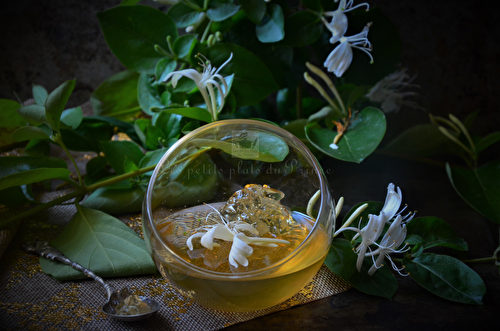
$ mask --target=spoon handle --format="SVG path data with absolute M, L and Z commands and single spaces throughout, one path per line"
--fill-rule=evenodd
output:
M 26 252 L 31 253 L 35 253 L 47 259 L 56 260 L 73 268 L 82 272 L 87 276 L 93 279 L 102 285 L 106 290 L 109 301 L 113 292 L 116 292 L 114 288 L 110 285 L 105 283 L 103 279 L 90 270 L 77 263 L 70 260 L 61 252 L 57 249 L 49 245 L 49 243 L 44 241 L 37 241 L 23 244 L 23 248 Z

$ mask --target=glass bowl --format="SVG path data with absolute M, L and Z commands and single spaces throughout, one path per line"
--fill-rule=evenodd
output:
M 158 269 L 183 295 L 206 307 L 224 311 L 249 311 L 267 308 L 281 303 L 301 290 L 319 270 L 329 249 L 334 228 L 334 205 L 326 179 L 315 157 L 297 137 L 277 126 L 262 121 L 237 119 L 220 121 L 206 125 L 187 134 L 172 146 L 160 160 L 151 177 L 143 205 L 143 230 L 146 243 Z M 244 233 L 244 241 L 257 240 L 257 244 L 243 244 L 243 257 L 232 252 L 240 235 L 229 238 L 202 236 L 218 225 L 229 225 L 233 233 Z M 258 243 L 261 238 L 270 238 L 270 242 Z M 203 238 L 208 239 L 209 247 L 202 245 Z

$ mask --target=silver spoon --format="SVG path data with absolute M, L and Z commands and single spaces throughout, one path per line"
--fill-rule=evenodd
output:
M 150 317 L 154 313 L 159 309 L 159 304 L 155 300 L 142 296 L 133 295 L 127 287 L 119 291 L 115 290 L 111 285 L 105 283 L 103 279 L 95 274 L 90 270 L 76 263 L 65 257 L 63 253 L 48 244 L 48 242 L 38 241 L 23 244 L 24 250 L 30 253 L 35 253 L 45 258 L 58 261 L 84 273 L 87 276 L 93 279 L 102 285 L 106 289 L 108 301 L 102 308 L 102 311 L 113 318 L 123 321 L 134 321 Z

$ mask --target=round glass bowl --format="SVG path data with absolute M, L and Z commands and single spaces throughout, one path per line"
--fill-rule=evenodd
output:
M 247 311 L 263 309 L 281 303 L 301 290 L 319 270 L 329 249 L 334 228 L 334 205 L 326 179 L 316 159 L 299 139 L 287 131 L 266 122 L 239 119 L 220 121 L 206 125 L 187 134 L 171 147 L 160 160 L 152 175 L 143 204 L 143 232 L 148 247 L 158 269 L 183 295 L 206 307 L 226 311 Z M 247 238 L 255 237 L 287 240 L 273 245 L 261 245 L 249 243 L 245 254 L 248 264 L 240 258 L 238 264 L 229 260 L 237 240 L 201 237 L 217 225 L 230 225 L 233 233 L 243 232 Z M 234 229 L 234 217 L 245 220 L 252 231 Z M 214 243 L 211 249 L 203 246 L 199 239 Z M 254 190 L 250 196 L 240 193 Z

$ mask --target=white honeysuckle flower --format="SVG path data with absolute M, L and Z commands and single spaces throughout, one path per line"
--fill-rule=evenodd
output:
M 339 39 L 340 43 L 329 55 L 323 64 L 329 72 L 333 72 L 337 77 L 341 77 L 351 64 L 353 56 L 352 47 L 362 50 L 370 57 L 372 64 L 374 59 L 370 53 L 371 49 L 371 43 L 369 42 L 367 37 L 371 23 L 368 23 L 362 31 L 362 32 L 352 36 L 344 36 Z
M 248 257 L 252 255 L 253 251 L 253 248 L 243 241 L 243 237 L 246 236 L 242 233 L 238 233 L 233 238 L 233 242 L 229 256 L 229 263 L 235 267 L 238 267 L 238 263 L 243 266 L 248 266 Z
M 384 205 L 382 209 L 387 218 L 387 221 L 391 220 L 395 216 L 399 209 L 401 205 L 402 199 L 402 193 L 400 188 L 395 186 L 393 183 L 390 183 L 387 188 L 387 193 Z
M 374 265 L 368 270 L 368 275 L 373 275 L 374 272 L 382 266 L 382 263 L 385 257 L 390 261 L 393 268 L 396 271 L 401 275 L 408 275 L 400 273 L 404 268 L 398 268 L 395 263 L 391 260 L 390 254 L 395 253 L 401 253 L 405 252 L 409 249 L 406 244 L 400 249 L 397 248 L 402 244 L 406 237 L 407 232 L 406 223 L 408 222 L 403 222 L 403 218 L 401 215 L 397 215 L 396 219 L 391 225 L 379 244 L 377 244 L 378 248 L 374 251 L 366 254 L 367 257 L 372 256 L 372 257 L 378 255 L 377 259 L 374 261 Z
M 229 89 L 226 80 L 219 72 L 232 58 L 233 54 L 231 53 L 230 58 L 218 68 L 212 66 L 209 60 L 204 57 L 203 55 L 199 54 L 202 58 L 203 62 L 199 64 L 204 68 L 201 73 L 194 69 L 186 69 L 169 73 L 163 82 L 167 82 L 172 77 L 172 86 L 175 88 L 179 79 L 182 77 L 186 77 L 194 81 L 200 92 L 201 93 L 206 104 L 207 109 L 211 115 L 212 121 L 216 121 L 220 112 L 222 109 Z M 220 105 L 217 105 L 217 98 L 215 93 L 214 86 L 218 91 L 221 98 Z M 224 87 L 223 89 L 216 79 L 220 81 Z
M 404 105 L 408 106 L 415 109 L 422 108 L 416 102 L 404 100 L 405 97 L 415 96 L 419 95 L 415 92 L 411 91 L 401 91 L 405 88 L 418 88 L 419 86 L 411 83 L 415 78 L 415 76 L 411 77 L 406 73 L 406 70 L 400 70 L 388 75 L 378 82 L 376 84 L 369 92 L 366 96 L 371 101 L 381 103 L 381 108 L 385 113 L 396 112 Z
M 361 243 L 356 247 L 355 251 L 358 255 L 356 266 L 357 270 L 361 271 L 362 264 L 367 251 L 372 244 L 376 243 L 382 232 L 384 228 L 386 221 L 386 216 L 382 211 L 379 216 L 370 214 L 369 216 L 369 220 L 366 226 L 358 232 L 361 236 Z M 350 229 L 349 227 L 344 229 Z
M 364 204 L 357 209 L 340 229 L 335 232 L 333 238 L 343 231 L 350 230 L 357 233 L 352 239 L 353 241 L 361 235 L 361 242 L 353 249 L 358 256 L 356 263 L 357 270 L 360 271 L 365 257 L 371 257 L 374 261 L 374 266 L 368 271 L 371 276 L 381 265 L 385 257 L 387 257 L 396 271 L 401 272 L 389 257 L 390 253 L 400 253 L 405 251 L 406 246 L 399 250 L 396 250 L 406 238 L 406 224 L 414 217 L 415 213 L 410 213 L 405 216 L 400 215 L 402 211 L 398 212 L 402 201 L 402 192 L 400 188 L 391 183 L 387 186 L 387 193 L 384 205 L 379 215 L 368 214 L 368 223 L 361 229 L 349 226 L 355 218 L 357 218 L 369 204 Z M 388 230 L 379 243 L 377 241 L 381 235 L 386 224 L 389 223 L 395 215 L 396 219 L 390 225 Z M 377 250 L 372 250 L 371 245 L 377 246 Z M 376 260 L 373 258 L 378 255 Z
M 200 244 L 204 247 L 210 250 L 221 245 L 213 241 L 216 239 L 233 242 L 228 258 L 231 265 L 237 268 L 239 264 L 244 266 L 248 266 L 248 257 L 252 255 L 253 249 L 249 244 L 266 247 L 277 247 L 277 244 L 290 244 L 286 240 L 270 238 L 249 237 L 240 231 L 247 231 L 255 235 L 259 234 L 258 230 L 250 224 L 242 221 L 227 222 L 217 209 L 207 204 L 218 214 L 221 221 L 216 224 L 206 225 L 196 229 L 197 232 L 187 238 L 186 244 L 190 251 L 194 249 L 192 242 L 193 238 L 201 237 Z M 206 216 L 207 221 L 210 216 L 213 212 Z
M 353 0 L 349 0 L 346 4 L 346 0 L 341 0 L 337 10 L 333 11 L 325 12 L 324 15 L 328 17 L 332 17 L 330 24 L 322 16 L 322 19 L 325 25 L 330 31 L 332 33 L 332 37 L 330 39 L 330 43 L 334 44 L 342 38 L 345 34 L 347 30 L 348 26 L 348 21 L 347 17 L 345 13 L 365 5 L 369 11 L 369 3 L 362 3 L 353 7 Z

